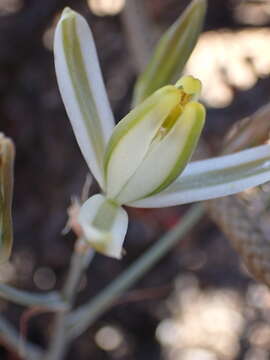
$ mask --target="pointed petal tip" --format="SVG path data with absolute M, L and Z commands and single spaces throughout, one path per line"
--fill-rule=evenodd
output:
M 203 6 L 207 5 L 207 0 L 193 0 L 195 5 L 196 4 L 205 5 Z
M 193 0 L 190 5 L 190 7 L 194 9 L 195 7 L 196 9 L 196 10 L 201 12 L 204 13 L 205 13 L 208 5 L 208 1 L 206 0 Z
M 61 16 L 60 21 L 66 19 L 66 18 L 75 16 L 77 13 L 69 7 L 65 7 L 63 11 L 62 12 Z

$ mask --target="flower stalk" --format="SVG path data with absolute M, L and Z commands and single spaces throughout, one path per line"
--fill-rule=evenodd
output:
M 60 312 L 56 315 L 54 327 L 51 337 L 50 345 L 48 351 L 44 356 L 44 360 L 59 360 L 63 358 L 67 349 L 68 340 L 66 336 L 67 325 L 66 324 L 68 315 L 73 304 L 79 285 L 82 275 L 87 268 L 93 257 L 94 252 L 89 249 L 84 247 L 84 251 L 81 251 L 82 247 L 78 245 L 82 242 L 82 239 L 78 239 L 73 252 L 70 266 L 67 278 L 64 285 L 62 292 L 62 296 L 69 306 L 65 311 Z

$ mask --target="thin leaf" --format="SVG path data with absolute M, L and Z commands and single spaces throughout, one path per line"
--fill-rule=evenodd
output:
M 142 101 L 160 87 L 173 82 L 177 78 L 179 78 L 187 61 L 191 54 L 195 46 L 202 28 L 207 6 L 207 0 L 193 0 L 191 3 L 176 21 L 166 32 L 162 37 L 157 45 L 153 55 L 144 72 L 139 77 L 135 86 L 133 102 L 134 106 Z
M 156 195 L 137 201 L 127 204 L 130 206 L 147 208 L 164 207 L 178 205 L 221 197 L 237 193 L 245 190 L 251 187 L 257 186 L 270 180 L 270 145 L 264 145 L 241 151 L 233 154 L 190 163 L 179 178 L 166 189 Z
M 84 18 L 77 13 L 66 7 L 57 26 L 55 33 L 54 48 L 56 73 L 60 91 L 78 143 L 89 167 L 102 188 L 104 186 L 103 171 L 103 158 L 106 144 L 112 132 L 114 125 L 113 115 L 110 107 L 104 85 L 94 42 L 91 32 Z

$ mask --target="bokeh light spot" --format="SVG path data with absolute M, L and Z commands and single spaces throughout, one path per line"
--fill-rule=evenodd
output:
M 119 13 L 123 8 L 125 4 L 125 0 L 88 0 L 88 4 L 90 9 L 94 14 L 98 16 L 115 15 Z
M 21 0 L 0 0 L 0 15 L 2 16 L 7 15 L 18 12 L 23 6 L 23 1 Z
M 16 271 L 14 267 L 11 263 L 7 262 L 9 263 L 7 263 L 0 265 L 0 282 L 2 283 L 6 283 L 12 281 L 15 277 Z
M 255 29 L 247 29 L 236 31 L 223 30 L 206 32 L 202 34 L 194 51 L 187 64 L 185 72 L 199 78 L 203 82 L 202 98 L 208 106 L 219 108 L 226 107 L 232 102 L 234 94 L 234 89 L 245 90 L 249 89 L 254 86 L 258 79 L 269 75 L 270 71 L 270 50 L 268 45 L 270 36 L 270 29 L 266 28 L 257 28 Z
M 61 13 L 58 13 L 54 18 L 51 24 L 45 31 L 43 34 L 42 41 L 45 48 L 51 51 L 53 50 L 54 34 L 56 26 L 61 15 Z
M 234 11 L 234 16 L 236 20 L 243 24 L 254 25 L 264 25 L 268 23 L 270 19 L 270 5 L 269 1 L 265 0 L 267 1 L 241 1 L 236 7 Z
M 123 341 L 123 337 L 120 331 L 116 327 L 110 326 L 105 326 L 100 329 L 97 332 L 95 336 L 95 340 L 98 346 L 102 349 L 106 351 L 111 351 L 115 350 L 120 346 Z
M 181 359 L 185 360 L 218 359 L 221 357 L 228 360 L 235 358 L 239 350 L 239 336 L 243 329 L 245 323 L 242 311 L 242 303 L 236 292 L 231 290 L 201 290 L 191 275 L 179 277 L 178 283 L 175 290 L 174 298 L 170 300 L 171 317 L 163 320 L 156 329 L 156 336 L 158 340 L 163 346 L 167 355 L 166 359 L 170 360 Z
M 40 267 L 35 271 L 33 279 L 35 284 L 39 289 L 44 290 L 51 290 L 55 285 L 56 281 L 56 277 L 54 272 L 51 268 L 45 267 Z

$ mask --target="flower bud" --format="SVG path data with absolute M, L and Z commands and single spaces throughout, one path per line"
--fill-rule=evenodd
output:
M 194 101 L 201 89 L 200 81 L 190 76 L 186 76 L 178 81 L 175 86 L 170 85 L 161 88 L 133 110 L 116 126 L 108 145 L 105 157 L 105 175 L 107 196 L 120 204 L 128 203 L 156 193 L 167 187 L 183 170 L 190 158 L 195 148 L 203 127 L 205 118 L 205 108 L 199 103 Z
M 83 231 L 86 243 L 88 244 L 98 252 L 102 253 L 102 254 L 116 258 L 121 258 L 122 254 L 122 247 L 127 230 L 128 222 L 128 217 L 125 210 L 103 196 L 99 194 L 91 197 L 83 204 L 79 212 L 78 221 Z

